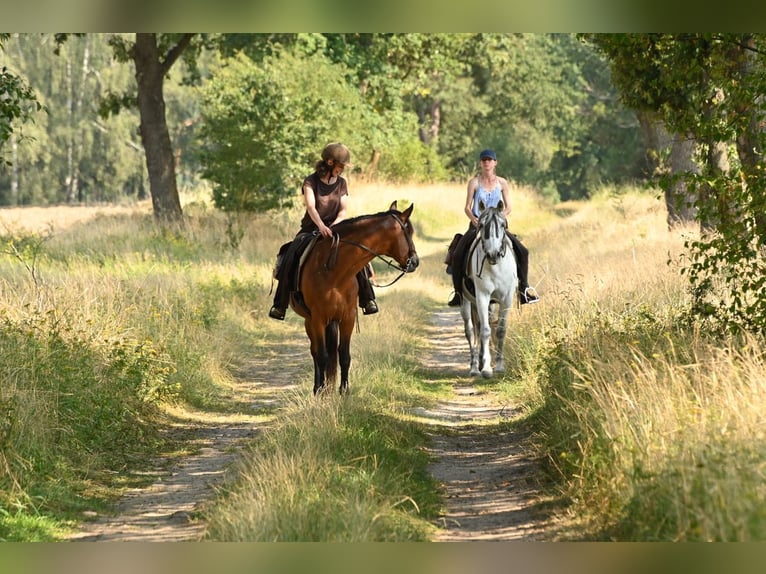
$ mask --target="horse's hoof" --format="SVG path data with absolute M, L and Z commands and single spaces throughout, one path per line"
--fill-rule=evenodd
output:
M 486 379 L 491 378 L 493 375 L 493 371 L 491 370 L 483 370 L 481 373 L 482 377 Z
M 471 369 L 469 373 L 470 376 L 472 377 L 476 377 L 480 375 L 480 371 L 477 369 Z

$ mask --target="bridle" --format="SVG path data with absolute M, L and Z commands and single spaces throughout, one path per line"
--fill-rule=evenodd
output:
M 390 259 L 361 243 L 343 238 L 337 233 L 333 234 L 331 247 L 327 262 L 324 266 L 328 269 L 332 269 L 335 265 L 337 261 L 337 255 L 339 244 L 344 243 L 355 246 L 371 254 L 376 258 L 381 260 L 390 267 L 400 272 L 398 276 L 391 282 L 383 285 L 377 284 L 372 285 L 380 288 L 390 286 L 397 282 L 402 276 L 412 270 L 413 259 L 416 255 L 415 247 L 411 237 L 407 230 L 407 224 L 394 212 L 388 212 L 400 226 L 408 244 L 409 254 L 404 266 L 400 265 L 397 261 Z
M 490 266 L 496 264 L 498 259 L 505 257 L 508 243 L 506 237 L 507 221 L 497 211 L 493 214 L 488 211 L 486 217 L 480 218 L 476 233 L 477 238 L 472 249 L 472 253 L 480 242 L 481 243 L 484 253 L 476 276 L 481 277 L 485 262 L 489 261 Z M 491 254 L 489 250 L 486 246 L 486 242 L 490 237 L 490 233 L 494 231 L 498 227 L 502 227 L 501 231 L 502 237 L 502 247 L 497 253 Z M 503 226 L 499 225 L 498 220 L 503 221 Z

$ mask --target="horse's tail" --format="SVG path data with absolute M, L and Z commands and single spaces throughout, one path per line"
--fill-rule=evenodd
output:
M 326 328 L 325 343 L 328 358 L 325 370 L 326 382 L 332 384 L 336 383 L 337 377 L 339 360 L 338 359 L 339 331 L 339 326 L 337 321 L 331 321 Z

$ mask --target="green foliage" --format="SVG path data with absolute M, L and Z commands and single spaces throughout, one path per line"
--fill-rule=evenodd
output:
M 741 331 L 766 334 L 766 263 L 763 258 L 762 248 L 752 232 L 754 226 L 751 212 L 724 226 L 719 224 L 717 232 L 706 233 L 700 239 L 689 239 L 684 243 L 688 251 L 682 271 L 687 276 L 692 296 L 692 312 L 707 329 L 722 334 Z M 752 197 L 747 193 L 738 196 Z
M 339 64 L 331 64 L 320 54 L 300 57 L 287 51 L 256 64 L 242 54 L 228 61 L 202 90 L 201 162 L 206 166 L 204 176 L 212 182 L 215 205 L 225 211 L 255 211 L 290 206 L 301 181 L 312 169 L 322 148 L 331 141 L 343 141 L 352 151 L 352 162 L 361 170 L 366 154 L 375 149 L 382 150 L 381 174 L 396 176 L 433 177 L 435 158 L 417 146 L 412 127 L 401 115 L 390 112 L 376 116 L 363 100 L 358 90 L 344 80 L 345 69 Z M 416 156 L 409 169 L 395 163 L 400 155 Z
M 33 111 L 39 111 L 43 108 L 31 88 L 17 75 L 11 72 L 3 65 L 0 69 L 0 151 L 10 138 L 14 128 L 13 124 L 17 121 L 23 122 L 29 120 Z M 0 33 L 0 51 L 4 50 L 3 45 L 11 36 L 7 33 Z
M 487 109 L 475 117 L 472 138 L 473 154 L 463 156 L 460 162 L 464 169 L 472 169 L 477 149 L 489 147 L 497 151 L 499 159 L 498 171 L 516 181 L 549 189 L 553 199 L 569 199 L 588 198 L 599 184 L 628 181 L 641 176 L 643 151 L 636 119 L 618 102 L 614 88 L 609 81 L 607 64 L 588 46 L 582 44 L 571 34 L 539 35 L 535 34 L 489 35 L 483 39 L 485 58 L 474 63 L 474 78 L 482 93 L 482 103 Z
M 95 340 L 90 333 L 74 330 L 65 319 L 52 311 L 44 314 L 33 313 L 21 322 L 5 316 L 0 319 L 0 374 L 3 384 L 0 400 L 2 407 L 2 439 L 0 445 L 0 478 L 5 494 L 4 505 L 22 490 L 35 489 L 34 481 L 54 472 L 78 475 L 93 467 L 118 466 L 152 445 L 157 438 L 152 420 L 158 403 L 175 393 L 166 383 L 172 367 L 151 342 L 117 338 L 106 341 Z
M 17 121 L 23 122 L 29 120 L 35 111 L 40 111 L 43 107 L 37 100 L 31 88 L 19 77 L 9 72 L 6 67 L 1 67 L 0 72 L 0 93 L 4 97 L 0 97 L 0 149 L 8 140 L 13 132 L 13 123 Z
M 695 198 L 694 205 L 703 234 L 686 242 L 685 270 L 694 300 L 692 310 L 707 326 L 721 332 L 741 330 L 766 333 L 766 297 L 763 256 L 766 242 L 766 186 L 761 158 L 766 141 L 761 125 L 764 109 L 766 59 L 763 51 L 764 35 L 704 33 L 700 34 L 611 34 L 588 36 L 610 58 L 613 78 L 623 98 L 630 106 L 655 113 L 676 133 L 692 135 L 699 143 L 700 173 L 672 174 L 677 178 L 684 180 Z M 738 153 L 736 158 L 719 161 L 721 144 Z
M 135 198 L 144 191 L 145 170 L 141 147 L 136 129 L 138 122 L 135 112 L 105 119 L 98 115 L 101 95 L 123 92 L 132 81 L 129 68 L 115 64 L 107 44 L 108 36 L 99 34 L 76 35 L 57 47 L 58 55 L 54 54 L 55 40 L 50 34 L 19 34 L 7 43 L 5 57 L 9 66 L 25 78 L 34 89 L 46 113 L 31 116 L 35 123 L 25 126 L 24 133 L 30 139 L 17 142 L 8 158 L 14 169 L 0 170 L 0 205 L 38 205 L 94 201 L 115 201 L 125 196 Z
M 523 183 L 544 187 L 555 199 L 587 197 L 595 185 L 640 177 L 638 127 L 615 99 L 604 64 L 589 45 L 578 44 L 571 35 L 372 33 L 295 34 L 196 34 L 165 82 L 166 118 L 176 159 L 180 191 L 206 178 L 213 183 L 216 205 L 228 211 L 287 207 L 325 142 L 343 140 L 351 148 L 358 173 L 380 180 L 419 182 L 466 177 L 475 170 L 475 151 L 490 146 L 499 149 L 502 174 Z M 137 129 L 130 34 L 22 34 L 7 37 L 4 58 L 14 78 L 32 87 L 49 113 L 31 115 L 23 133 L 29 138 L 5 155 L 15 168 L 0 173 L 0 203 L 14 205 L 112 201 L 125 197 L 143 199 L 148 195 L 145 159 Z M 159 34 L 157 38 L 161 53 L 178 40 L 179 34 Z M 235 80 L 243 91 L 235 95 Z
M 57 522 L 47 517 L 21 511 L 12 513 L 0 507 L 0 542 L 55 542 L 61 534 L 61 527 Z
M 440 163 L 440 159 L 434 150 L 415 140 L 401 141 L 387 148 L 387 154 L 381 159 L 378 169 L 377 175 L 379 179 L 392 182 L 415 182 L 422 183 L 443 180 L 447 177 L 447 171 Z
M 203 175 L 213 183 L 213 197 L 216 206 L 226 211 L 256 211 L 290 205 L 296 189 L 326 142 L 343 140 L 352 150 L 361 148 L 359 137 L 352 135 L 352 131 L 366 112 L 356 93 L 348 89 L 336 70 L 318 58 L 299 59 L 289 54 L 284 54 L 257 65 L 242 54 L 228 61 L 202 90 L 201 161 L 207 166 Z

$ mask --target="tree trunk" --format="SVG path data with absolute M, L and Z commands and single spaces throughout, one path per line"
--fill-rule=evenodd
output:
M 694 221 L 697 213 L 694 203 L 696 198 L 688 190 L 682 174 L 689 173 L 699 174 L 699 169 L 694 160 L 696 144 L 694 138 L 669 133 L 664 124 L 656 115 L 648 112 L 636 112 L 642 130 L 647 150 L 647 162 L 652 176 L 665 175 L 670 176 L 663 190 L 667 214 L 668 229 Z M 667 160 L 663 159 L 669 150 Z
M 721 224 L 730 225 L 737 216 L 737 206 L 733 204 L 730 191 L 725 187 L 721 189 L 712 188 L 708 183 L 702 183 L 700 192 L 700 196 L 706 198 L 715 198 L 716 207 L 715 220 L 700 220 L 700 226 L 702 230 L 709 231 Z M 712 141 L 707 144 L 706 167 L 706 174 L 710 175 L 710 179 L 714 179 L 720 174 L 729 173 L 730 165 L 728 157 L 728 143 L 717 141 Z
M 14 206 L 18 206 L 19 204 L 20 176 L 17 137 L 15 131 L 10 134 L 11 154 L 11 163 L 10 192 L 10 196 L 8 204 Z
M 68 205 L 76 200 L 81 203 L 85 200 L 80 184 L 80 165 L 83 143 L 83 130 L 81 126 L 83 101 L 85 96 L 85 87 L 88 80 L 90 53 L 90 36 L 86 35 L 84 41 L 82 59 L 79 77 L 75 78 L 72 60 L 76 54 L 76 50 L 67 51 L 66 58 L 66 78 L 68 122 L 67 155 L 66 202 Z
M 646 150 L 646 160 L 648 169 L 651 176 L 657 175 L 661 173 L 666 169 L 662 160 L 662 152 L 670 145 L 671 139 L 670 135 L 665 128 L 661 120 L 658 119 L 656 114 L 645 111 L 637 111 L 636 114 L 643 136 Z
M 366 174 L 365 174 L 368 181 L 371 181 L 378 168 L 379 162 L 381 155 L 380 150 L 374 149 L 371 155 L 369 166 Z
M 172 146 L 166 121 L 163 88 L 164 77 L 175 60 L 188 43 L 183 45 L 179 42 L 164 60 L 161 59 L 156 34 L 137 33 L 132 55 L 135 65 L 138 90 L 138 104 L 140 116 L 140 134 L 145 153 L 147 170 L 149 177 L 149 185 L 155 219 L 163 223 L 181 222 L 183 216 L 178 193 Z
M 696 140 L 690 136 L 675 134 L 671 139 L 669 161 L 671 174 L 679 178 L 673 177 L 670 184 L 665 190 L 665 201 L 667 209 L 667 221 L 669 229 L 694 221 L 697 215 L 697 210 L 694 205 L 696 197 L 689 190 L 683 175 L 687 173 L 699 174 L 700 170 L 694 159 Z
M 762 159 L 763 151 L 761 142 L 766 124 L 763 119 L 765 104 L 763 96 L 759 96 L 753 100 L 745 99 L 737 103 L 735 108 L 738 115 L 744 119 L 738 124 L 742 126 L 738 131 L 736 141 L 737 151 L 743 174 L 743 185 L 749 186 L 752 197 L 752 204 L 750 208 L 753 215 L 755 226 L 755 232 L 760 246 L 766 245 L 766 198 L 760 182 L 762 178 Z M 757 68 L 757 54 L 754 37 L 747 34 L 742 46 L 737 46 L 733 55 L 734 62 L 738 62 L 737 69 L 737 76 L 741 83 L 753 83 Z

